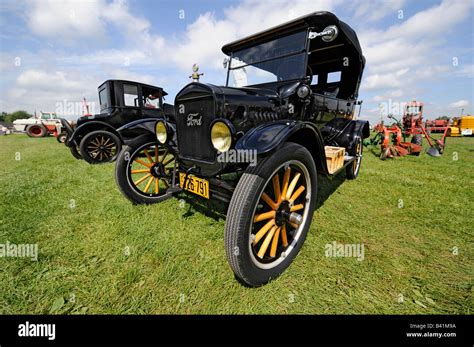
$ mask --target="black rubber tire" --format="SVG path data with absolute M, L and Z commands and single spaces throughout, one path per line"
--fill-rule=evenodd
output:
M 361 164 L 362 162 L 363 147 L 362 139 L 358 138 L 355 143 L 354 148 L 348 153 L 352 156 L 357 155 L 358 159 L 357 158 L 354 165 L 354 163 L 350 165 L 346 166 L 346 178 L 351 180 L 357 178 L 360 171 Z
M 40 124 L 32 124 L 28 126 L 27 125 L 26 131 L 27 135 L 34 138 L 45 137 L 48 133 L 48 131 L 44 125 Z
M 79 152 L 79 148 L 77 146 L 73 145 L 74 146 L 69 147 L 71 154 L 77 159 L 81 160 L 83 159 Z
M 422 146 L 422 135 L 420 134 L 416 134 L 412 136 L 411 143 L 421 146 Z
M 112 132 L 104 130 L 97 130 L 89 133 L 83 137 L 80 143 L 80 153 L 82 158 L 86 161 L 91 164 L 100 164 L 107 163 L 115 161 L 121 151 L 122 145 L 120 138 Z M 110 139 L 114 145 L 114 153 L 110 156 L 100 159 L 102 158 L 97 159 L 88 151 L 88 147 L 91 142 L 99 136 L 106 139 Z
M 230 266 L 237 278 L 250 286 L 260 286 L 277 277 L 289 266 L 298 253 L 303 244 L 310 226 L 315 207 L 317 191 L 317 173 L 314 161 L 309 151 L 302 146 L 294 143 L 286 143 L 276 152 L 262 160 L 254 167 L 249 166 L 239 181 L 234 192 L 228 209 L 224 235 L 226 255 Z M 308 169 L 311 186 L 311 197 L 309 203 L 308 215 L 298 240 L 293 249 L 282 262 L 270 269 L 262 269 L 254 264 L 250 256 L 249 241 L 253 213 L 267 182 L 275 169 L 289 160 L 298 160 Z
M 176 191 L 167 190 L 163 195 L 155 196 L 150 196 L 136 190 L 132 185 L 129 180 L 128 172 L 130 159 L 131 161 L 136 154 L 140 152 L 142 148 L 150 145 L 151 144 L 156 144 L 160 145 L 153 136 L 147 134 L 138 137 L 133 140 L 122 150 L 117 159 L 115 169 L 115 177 L 116 183 L 121 193 L 130 201 L 134 204 L 154 204 L 169 199 Z
M 60 143 L 65 143 L 67 139 L 67 134 L 65 132 L 61 132 L 63 133 L 58 134 L 56 138 L 56 140 Z

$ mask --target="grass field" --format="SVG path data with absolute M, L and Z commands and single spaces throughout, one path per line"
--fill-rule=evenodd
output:
M 235 280 L 226 260 L 223 243 L 224 219 L 216 215 L 202 213 L 194 199 L 175 198 L 153 206 L 133 206 L 119 193 L 114 180 L 114 164 L 93 166 L 73 158 L 66 147 L 57 143 L 54 138 L 31 139 L 24 135 L 0 136 L 0 243 L 28 244 L 37 243 L 39 248 L 38 260 L 9 257 L 0 258 L 0 314 L 80 313 L 157 314 L 255 313 L 356 314 L 361 313 L 406 314 L 439 313 L 472 314 L 474 305 L 474 230 L 473 226 L 474 194 L 474 138 L 449 138 L 446 153 L 439 159 L 425 155 L 382 161 L 369 151 L 365 152 L 361 173 L 356 181 L 344 181 L 344 174 L 331 181 L 319 177 L 320 199 L 307 240 L 301 252 L 290 267 L 282 276 L 265 286 L 255 289 L 245 287 Z M 325 257 L 325 245 L 334 242 L 348 244 L 364 244 L 364 261 L 352 257 L 338 258 Z

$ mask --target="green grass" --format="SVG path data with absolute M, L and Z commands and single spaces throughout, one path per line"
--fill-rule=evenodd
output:
M 439 159 L 425 155 L 382 161 L 366 150 L 360 175 L 356 181 L 344 181 L 344 174 L 331 181 L 319 176 L 320 202 L 304 247 L 289 269 L 280 277 L 265 286 L 255 289 L 245 287 L 235 280 L 225 257 L 223 241 L 224 219 L 209 216 L 199 211 L 191 200 L 171 199 L 153 206 L 133 206 L 119 193 L 114 180 L 114 164 L 92 166 L 71 156 L 68 149 L 51 138 L 32 139 L 24 135 L 0 136 L 0 243 L 39 243 L 39 257 L 37 262 L 22 258 L 0 258 L 0 312 L 4 314 L 51 313 L 127 313 L 148 314 L 171 313 L 284 313 L 333 314 L 357 313 L 406 314 L 439 313 L 473 314 L 473 282 L 474 138 L 449 138 L 447 152 Z M 354 258 L 329 258 L 325 256 L 325 244 L 334 242 L 365 244 L 365 259 L 359 262 Z M 17 152 L 21 155 L 21 161 L 14 160 Z M 453 160 L 453 152 L 457 152 L 458 160 Z M 458 255 L 453 254 L 453 247 L 457 247 Z M 398 207 L 401 198 L 404 208 Z

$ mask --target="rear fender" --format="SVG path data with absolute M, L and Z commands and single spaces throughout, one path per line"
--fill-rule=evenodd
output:
M 335 118 L 327 123 L 321 130 L 321 132 L 325 140 L 325 144 L 331 146 L 344 147 L 352 156 L 358 139 L 362 140 L 370 136 L 369 122 L 361 120 L 353 120 L 342 118 Z

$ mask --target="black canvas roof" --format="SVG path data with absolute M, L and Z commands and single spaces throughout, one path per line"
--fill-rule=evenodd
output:
M 332 13 L 324 11 L 312 13 L 282 24 L 222 46 L 222 52 L 229 56 L 231 52 L 263 42 L 279 36 L 305 29 L 311 27 L 317 31 L 321 31 L 329 25 L 336 25 L 339 29 L 339 35 L 343 35 L 347 43 L 352 46 L 355 51 L 362 57 L 362 52 L 359 41 L 355 32 L 351 27 L 342 21 L 341 21 Z
M 140 85 L 143 87 L 153 89 L 159 89 L 162 91 L 162 95 L 164 96 L 169 95 L 161 87 L 155 86 L 150 85 L 134 81 L 125 80 L 111 79 L 112 80 L 107 80 L 101 84 L 98 88 L 100 89 L 102 86 L 108 82 L 116 83 L 114 82 L 122 83 Z

